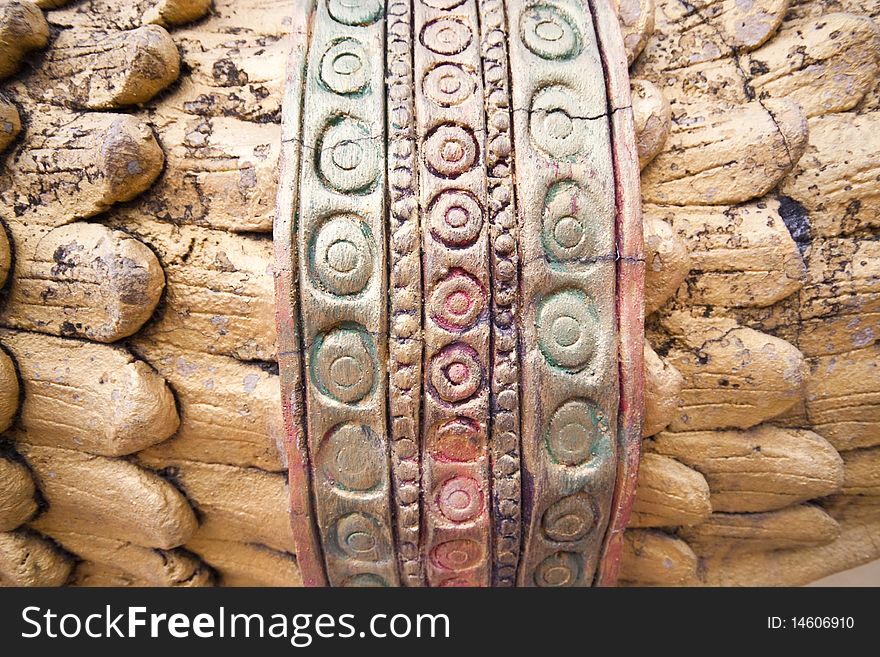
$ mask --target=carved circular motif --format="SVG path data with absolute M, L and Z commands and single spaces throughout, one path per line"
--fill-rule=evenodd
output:
M 581 560 L 578 554 L 570 552 L 558 552 L 546 558 L 536 567 L 534 576 L 535 584 L 541 587 L 564 587 L 573 586 L 580 577 L 581 565 Z
M 447 246 L 454 248 L 462 248 L 472 245 L 478 238 L 483 225 L 483 215 L 481 206 L 475 197 L 468 192 L 459 190 L 447 190 L 437 194 L 428 206 L 428 220 L 432 236 Z
M 562 498 L 548 508 L 545 512 L 542 519 L 542 525 L 545 535 L 552 540 L 562 542 L 572 542 L 583 538 L 596 524 L 597 514 L 589 497 L 583 493 Z
M 565 402 L 557 409 L 550 419 L 546 435 L 546 446 L 554 462 L 569 466 L 580 465 L 595 455 L 608 452 L 610 445 L 610 432 L 607 420 L 596 404 L 588 400 L 578 399 Z
M 381 560 L 387 555 L 388 547 L 382 535 L 381 525 L 377 519 L 365 513 L 351 513 L 340 518 L 337 522 L 335 528 L 335 535 L 338 547 L 349 557 L 358 560 L 375 562 Z
M 453 343 L 443 348 L 431 359 L 429 367 L 431 388 L 436 395 L 442 400 L 449 403 L 459 403 L 465 401 L 475 395 L 479 390 L 482 384 L 483 375 L 478 355 L 474 349 L 464 343 Z
M 320 446 L 317 459 L 318 465 L 325 478 L 340 489 L 351 491 L 370 491 L 382 484 L 385 478 L 385 454 L 379 437 L 366 425 L 347 423 L 332 428 L 325 437 Z
M 484 504 L 484 495 L 479 483 L 475 479 L 465 476 L 454 476 L 441 484 L 435 496 L 435 501 L 438 511 L 447 519 L 456 523 L 466 522 L 474 519 L 482 512 Z
M 342 24 L 352 26 L 364 26 L 375 22 L 382 14 L 384 7 L 384 0 L 327 0 L 328 12 L 334 20 Z
M 356 94 L 364 91 L 369 85 L 371 73 L 369 59 L 362 43 L 352 38 L 345 38 L 334 41 L 324 54 L 321 61 L 320 70 L 320 79 L 326 87 L 337 94 L 346 95 Z
M 588 120 L 582 117 L 579 103 L 568 89 L 559 85 L 542 88 L 532 99 L 529 123 L 531 141 L 535 146 L 553 159 L 562 160 L 570 159 L 583 151 L 589 140 L 587 130 Z
M 432 8 L 443 10 L 447 10 L 455 8 L 463 4 L 465 0 L 421 0 L 422 4 Z
M 452 63 L 441 63 L 428 71 L 423 82 L 424 95 L 442 107 L 450 107 L 458 105 L 473 97 L 476 92 L 477 84 L 474 72 L 461 65 Z
M 426 163 L 431 172 L 440 177 L 454 179 L 473 168 L 477 162 L 479 153 L 479 148 L 473 134 L 469 129 L 453 124 L 443 124 L 433 129 L 426 139 L 424 150 Z
M 484 551 L 482 545 L 474 540 L 466 539 L 455 539 L 438 544 L 432 551 L 432 559 L 437 567 L 448 570 L 464 570 L 476 566 L 484 558 Z
M 347 215 L 334 217 L 323 223 L 315 233 L 309 252 L 309 265 L 311 274 L 316 285 L 336 295 L 345 296 L 359 293 L 367 286 L 373 271 L 375 256 L 374 239 L 367 225 L 357 217 Z
M 573 20 L 560 8 L 551 4 L 540 3 L 528 7 L 522 14 L 520 22 L 520 32 L 522 40 L 530 51 L 542 58 L 550 60 L 564 60 L 573 58 L 581 52 L 582 46 L 581 35 Z
M 553 184 L 547 192 L 544 203 L 541 234 L 542 244 L 548 259 L 562 262 L 588 259 L 596 256 L 593 231 L 589 216 L 588 198 L 583 189 L 575 182 L 567 180 Z
M 458 17 L 441 17 L 430 21 L 423 27 L 421 34 L 421 41 L 424 46 L 435 53 L 448 56 L 461 53 L 471 44 L 473 37 L 472 30 Z
M 337 116 L 330 120 L 318 140 L 316 153 L 317 161 L 317 169 L 322 180 L 326 185 L 337 192 L 360 194 L 368 193 L 375 185 L 380 172 L 382 159 L 377 139 L 371 134 L 368 126 L 362 121 L 347 116 Z
M 377 364 L 372 337 L 360 326 L 341 327 L 317 336 L 312 347 L 311 364 L 312 374 L 316 385 L 323 394 L 342 402 L 351 403 L 360 401 L 372 391 L 376 377 Z
M 342 587 L 388 587 L 388 583 L 380 576 L 370 573 L 361 573 L 351 576 L 342 582 Z
M 555 366 L 574 371 L 582 370 L 590 361 L 595 351 L 598 317 L 595 305 L 585 293 L 579 290 L 564 290 L 544 298 L 539 304 L 536 320 L 539 348 L 550 363 Z
M 476 323 L 486 308 L 486 294 L 482 286 L 473 276 L 461 269 L 453 269 L 435 285 L 428 304 L 429 313 L 434 321 L 442 327 L 450 331 L 462 331 L 470 328 Z
M 441 588 L 455 588 L 459 587 L 468 588 L 472 588 L 478 586 L 477 582 L 470 578 L 466 577 L 452 577 L 440 582 L 437 586 Z
M 433 458 L 441 462 L 465 462 L 472 461 L 478 458 L 481 452 L 482 433 L 478 422 L 470 418 L 459 416 L 435 426 L 429 435 L 429 449 Z

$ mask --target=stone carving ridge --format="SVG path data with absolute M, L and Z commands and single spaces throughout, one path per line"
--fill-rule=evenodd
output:
M 301 335 L 298 354 L 304 371 L 304 434 L 313 509 L 327 583 L 343 586 L 581 586 L 594 584 L 617 483 L 619 383 L 617 164 L 605 67 L 591 5 L 583 0 L 324 0 L 316 4 L 310 23 L 301 134 L 294 138 L 301 156 L 294 230 L 299 258 L 295 280 Z
M 437 2 L 415 4 L 415 31 L 420 35 L 415 51 L 416 111 L 421 157 L 419 192 L 421 211 L 429 230 L 422 233 L 425 310 L 425 394 L 423 398 L 422 490 L 431 495 L 431 503 L 423 510 L 424 553 L 436 556 L 438 548 L 452 541 L 470 541 L 481 547 L 466 559 L 426 560 L 426 580 L 432 586 L 490 584 L 489 441 L 489 392 L 490 336 L 486 290 L 490 290 L 489 233 L 486 217 L 487 187 L 482 139 L 485 132 L 482 80 L 467 73 L 481 69 L 479 37 L 470 26 L 479 26 L 477 0 L 468 0 L 459 3 Z M 450 459 L 436 449 L 437 438 L 453 435 L 465 442 Z M 461 94 L 461 87 L 474 90 L 468 95 Z
M 304 107 L 303 125 L 297 236 L 300 251 L 299 280 L 302 337 L 307 375 L 305 428 L 313 460 L 311 467 L 317 525 L 322 537 L 328 582 L 332 585 L 396 585 L 399 581 L 392 515 L 386 415 L 386 348 L 387 321 L 385 267 L 385 100 L 383 84 L 385 28 L 378 20 L 385 8 L 381 0 L 327 0 L 318 4 L 312 19 L 311 49 L 307 61 Z
M 603 68 L 589 4 L 573 0 L 557 0 L 527 5 L 508 3 L 511 58 L 519 63 L 511 69 L 513 107 L 529 108 L 529 112 L 513 112 L 513 142 L 517 155 L 517 200 L 522 218 L 523 280 L 523 343 L 538 346 L 523 362 L 521 394 L 524 409 L 522 430 L 523 466 L 532 478 L 530 517 L 525 526 L 525 544 L 518 574 L 519 585 L 562 586 L 591 585 L 612 503 L 611 495 L 616 474 L 616 450 L 612 439 L 618 401 L 615 308 L 607 302 L 609 289 L 614 289 L 615 255 L 614 175 Z M 574 500 L 582 500 L 592 516 L 588 529 L 573 541 L 560 541 L 563 530 L 546 531 L 545 521 Z

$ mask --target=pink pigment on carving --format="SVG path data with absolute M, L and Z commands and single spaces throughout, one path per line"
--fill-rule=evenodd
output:
M 470 418 L 458 417 L 441 424 L 432 431 L 429 446 L 432 457 L 436 460 L 448 463 L 473 461 L 479 457 L 481 437 L 479 424 Z

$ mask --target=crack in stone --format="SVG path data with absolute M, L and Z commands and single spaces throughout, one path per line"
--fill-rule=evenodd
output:
M 574 116 L 568 114 L 569 119 L 580 121 L 594 121 L 602 119 L 610 119 L 616 112 L 633 109 L 631 105 L 624 105 L 596 115 Z M 320 149 L 310 144 L 306 144 L 301 137 L 294 136 L 281 139 L 282 144 L 296 143 L 303 149 L 315 152 L 324 152 L 332 150 L 335 146 L 326 146 Z M 338 143 L 367 143 L 380 141 L 384 143 L 387 135 L 383 134 L 342 140 Z M 548 115 L 559 110 L 551 109 L 513 108 L 510 113 L 525 113 L 529 115 L 542 114 Z M 475 135 L 485 136 L 488 132 L 488 128 L 482 127 L 477 129 L 471 129 L 470 132 Z
M 697 8 L 686 0 L 677 0 L 691 14 L 696 15 L 702 22 L 713 30 L 721 43 L 731 52 L 730 57 L 743 79 L 743 89 L 747 99 L 758 103 L 765 111 L 773 123 L 782 141 L 789 164 L 793 167 L 795 163 L 790 145 L 774 115 L 767 107 L 755 91 L 751 84 L 754 79 L 752 75 L 744 69 L 740 60 L 741 49 L 728 43 L 718 27 L 707 19 Z

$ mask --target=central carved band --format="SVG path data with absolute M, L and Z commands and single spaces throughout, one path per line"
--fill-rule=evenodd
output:
M 641 252 L 637 165 L 624 52 L 615 16 L 604 0 L 312 0 L 296 18 L 285 102 L 281 178 L 275 229 L 280 363 L 288 446 L 292 518 L 300 567 L 306 584 L 442 586 L 576 586 L 613 583 L 620 531 L 626 522 L 638 452 L 641 378 Z

